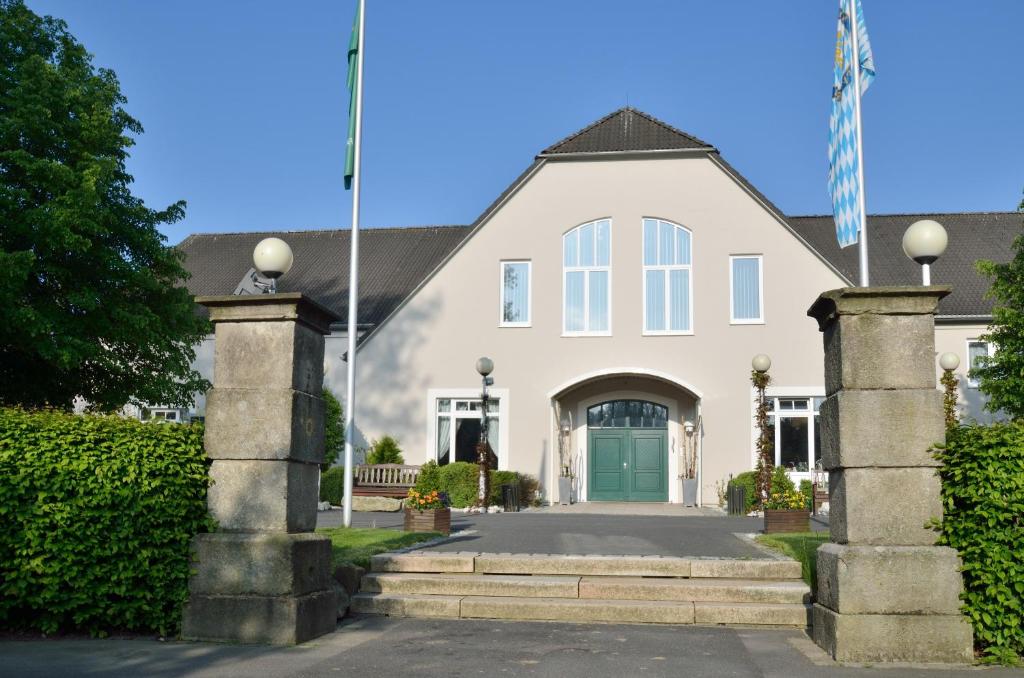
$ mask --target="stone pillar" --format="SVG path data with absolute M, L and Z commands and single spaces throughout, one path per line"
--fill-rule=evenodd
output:
M 336 315 L 299 293 L 204 297 L 195 300 L 209 309 L 215 332 L 214 386 L 207 394 L 205 449 L 212 462 L 208 506 L 219 527 L 216 533 L 197 535 L 193 545 L 197 562 L 190 583 L 190 597 L 184 611 L 182 636 L 187 639 L 280 644 L 300 643 L 335 629 L 337 605 L 331 579 L 331 549 L 329 539 L 312 534 L 317 518 L 318 464 L 323 461 L 324 403 L 321 397 L 324 356 L 324 337 Z
M 846 288 L 823 293 L 808 311 L 824 334 L 826 401 L 821 405 L 822 462 L 829 475 L 831 543 L 820 547 L 817 554 L 817 600 L 813 610 L 813 639 L 837 660 L 859 662 L 972 662 L 972 628 L 959 611 L 962 586 L 959 556 L 952 548 L 935 546 L 937 534 L 925 524 L 941 516 L 940 481 L 930 449 L 945 439 L 942 398 L 935 381 L 934 314 L 938 301 L 951 291 L 947 286 Z

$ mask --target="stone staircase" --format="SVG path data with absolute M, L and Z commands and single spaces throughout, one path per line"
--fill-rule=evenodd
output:
M 717 625 L 758 625 L 808 627 L 811 592 L 800 576 L 800 563 L 790 560 L 751 560 L 687 558 L 650 556 L 583 556 L 571 555 L 448 553 L 416 551 L 375 555 L 358 593 L 352 599 L 352 611 L 359 613 L 411 617 Z

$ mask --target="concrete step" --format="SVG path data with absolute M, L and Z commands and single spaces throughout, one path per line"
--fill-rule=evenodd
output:
M 810 589 L 803 581 L 791 580 L 758 580 L 711 578 L 692 579 L 673 578 L 607 577 L 582 577 L 579 584 L 579 598 L 584 599 L 636 600 L 685 601 L 698 602 L 797 604 L 810 602 Z
M 566 576 L 493 575 L 471 574 L 390 573 L 369 573 L 363 577 L 360 591 L 367 592 L 464 596 L 578 598 L 580 577 Z
M 463 573 L 525 575 L 722 578 L 762 579 L 781 580 L 786 579 L 799 580 L 801 576 L 800 563 L 791 560 L 751 559 L 710 559 L 651 556 L 599 556 L 579 555 L 460 553 L 415 551 L 407 553 L 392 553 L 375 555 L 371 561 L 371 572 L 441 573 Z
M 802 604 L 678 602 L 674 601 L 630 601 L 591 599 L 494 597 L 490 596 L 441 596 L 406 594 L 360 593 L 352 597 L 352 610 L 357 613 L 413 617 L 454 617 L 484 619 L 584 622 L 737 625 L 762 625 L 804 627 L 809 623 L 809 606 Z

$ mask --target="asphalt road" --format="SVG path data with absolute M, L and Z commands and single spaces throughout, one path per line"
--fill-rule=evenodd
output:
M 632 676 L 706 678 L 807 678 L 820 676 L 898 678 L 1024 677 L 1024 670 L 963 668 L 938 671 L 921 667 L 842 667 L 835 664 L 800 631 L 691 627 L 372 618 L 347 621 L 334 633 L 298 647 L 284 648 L 157 641 L 146 639 L 0 641 L 0 675 L 37 678 L 89 676 L 134 678 L 140 676 L 159 678 L 185 676 L 193 678 L 290 677 L 298 678 L 403 676 L 456 678 L 474 676 L 585 678 Z

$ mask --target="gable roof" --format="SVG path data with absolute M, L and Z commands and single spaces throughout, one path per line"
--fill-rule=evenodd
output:
M 992 312 L 992 300 L 984 298 L 991 282 L 976 271 L 975 262 L 981 258 L 1003 263 L 1012 259 L 1012 245 L 1015 238 L 1024 232 L 1024 214 L 1017 212 L 981 212 L 976 213 L 914 214 L 868 215 L 868 248 L 871 285 L 919 285 L 921 280 L 920 266 L 908 258 L 902 250 L 902 238 L 907 226 L 920 219 L 932 219 L 944 225 L 949 237 L 949 245 L 944 256 L 932 265 L 932 281 L 937 284 L 950 284 L 954 291 L 940 302 L 938 314 L 949 319 L 987 318 Z M 858 278 L 858 247 L 840 248 L 836 240 L 834 221 L 831 215 L 790 217 L 788 221 L 812 248 L 823 255 L 851 281 Z
M 580 154 L 667 151 L 714 151 L 713 147 L 705 142 L 668 124 L 632 107 L 625 107 L 615 111 L 552 145 L 542 151 L 538 157 Z
M 195 296 L 231 294 L 252 266 L 252 253 L 257 243 L 264 238 L 275 236 L 286 240 L 294 252 L 295 262 L 290 272 L 278 282 L 278 291 L 302 291 L 343 318 L 347 317 L 351 230 L 338 230 L 263 232 L 189 235 L 177 248 L 185 254 L 184 266 L 192 276 L 185 285 Z M 398 228 L 366 228 L 360 230 L 360 266 L 358 324 L 376 325 L 389 315 L 465 237 L 470 229 L 466 225 Z

